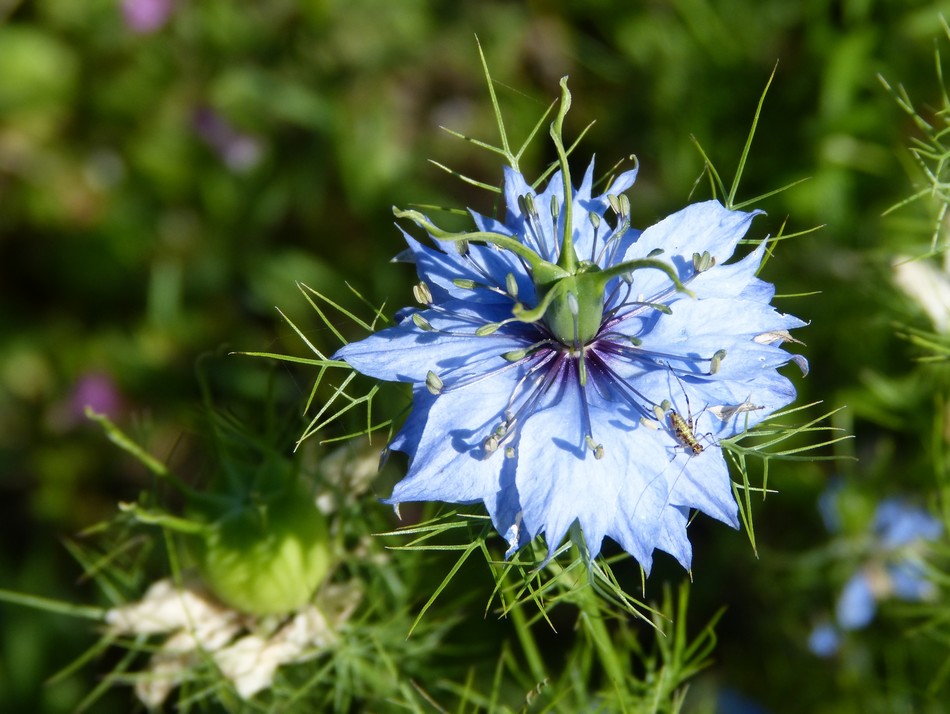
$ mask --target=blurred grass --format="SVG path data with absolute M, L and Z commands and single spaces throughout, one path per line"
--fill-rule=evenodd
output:
M 527 131 L 569 73 L 575 100 L 568 135 L 597 119 L 584 144 L 604 168 L 635 152 L 642 169 L 631 198 L 635 225 L 645 226 L 686 203 L 703 165 L 689 138 L 694 134 L 725 176 L 736 164 L 758 97 L 777 59 L 779 63 L 740 193 L 747 198 L 807 176 L 810 181 L 764 202 L 758 235 L 824 224 L 818 233 L 781 244 L 765 275 L 785 294 L 822 291 L 817 297 L 780 299 L 778 306 L 813 322 L 801 332 L 813 373 L 801 383 L 801 400 L 845 404 L 859 464 L 807 464 L 779 469 L 771 483 L 783 492 L 767 501 L 757 519 L 758 562 L 738 536 L 697 521 L 692 536 L 697 550 L 692 618 L 703 623 L 724 603 L 730 607 L 719 627 L 716 677 L 775 711 L 860 711 L 845 701 L 864 681 L 829 668 L 804 651 L 811 616 L 833 603 L 834 589 L 788 566 L 792 556 L 827 540 L 814 503 L 835 467 L 854 489 L 872 495 L 933 491 L 930 395 L 938 381 L 913 373 L 914 347 L 896 337 L 895 319 L 926 327 L 890 285 L 889 264 L 894 253 L 922 254 L 930 238 L 925 205 L 911 206 L 885 221 L 880 213 L 915 189 L 902 151 L 916 128 L 877 82 L 877 73 L 904 85 L 925 112 L 940 96 L 932 52 L 950 3 L 906 0 L 731 0 L 484 2 L 295 0 L 178 2 L 164 27 L 143 35 L 124 24 L 118 0 L 10 0 L 0 3 L 0 505 L 2 587 L 86 601 L 97 598 L 57 540 L 111 514 L 117 498 L 132 498 L 149 480 L 81 418 L 81 399 L 100 399 L 154 451 L 186 464 L 194 458 L 187 432 L 198 395 L 194 369 L 199 354 L 232 350 L 300 351 L 296 338 L 276 317 L 277 304 L 300 326 L 316 326 L 293 282 L 312 284 L 333 299 L 350 300 L 346 279 L 371 301 L 396 307 L 408 298 L 409 270 L 387 263 L 402 248 L 389 206 L 418 203 L 488 207 L 486 195 L 449 179 L 424 159 L 434 158 L 487 182 L 499 182 L 498 166 L 438 129 L 440 124 L 474 137 L 491 138 L 493 116 L 481 80 L 474 35 L 481 41 L 515 134 Z M 88 644 L 87 633 L 73 621 L 1 607 L 0 711 L 69 711 L 86 684 L 77 677 L 50 689 L 39 683 Z M 255 403 L 268 379 L 260 363 L 215 367 L 213 389 L 234 405 Z M 309 375 L 286 373 L 279 396 L 288 412 L 300 411 Z M 550 148 L 540 142 L 526 159 L 529 169 L 552 159 Z M 661 563 L 652 588 L 683 574 Z M 332 335 L 316 330 L 311 338 L 332 350 Z M 125 710 L 128 692 L 111 701 L 115 711 Z

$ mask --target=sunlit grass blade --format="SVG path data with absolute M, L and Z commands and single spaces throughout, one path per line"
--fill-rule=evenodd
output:
M 407 637 L 410 637 L 426 614 L 448 585 L 471 555 L 480 549 L 480 545 L 484 537 L 484 533 L 482 537 L 473 539 L 465 546 L 461 549 L 461 553 L 456 561 L 446 574 L 442 581 L 434 589 L 432 594 L 420 610 L 416 618 L 410 627 Z
M 517 159 L 512 155 L 504 122 L 498 99 L 495 92 L 494 85 L 483 50 L 476 36 L 476 42 L 492 106 L 502 146 L 501 149 L 510 162 L 515 161 L 512 165 L 517 171 Z
M 534 140 L 538 133 L 542 128 L 557 104 L 557 101 L 552 101 L 531 130 L 519 149 L 517 153 L 512 156 L 508 157 L 509 163 L 513 169 L 518 170 L 518 161 L 530 145 Z
M 469 136 L 445 126 L 440 126 L 439 128 L 452 136 L 491 152 L 504 156 L 507 160 L 509 155 L 504 149 L 475 138 Z M 430 162 L 435 163 L 430 159 Z
M 319 305 L 315 302 L 311 296 L 314 296 L 336 309 L 341 313 L 358 325 L 368 331 L 372 332 L 372 327 L 354 314 L 331 300 L 314 289 L 302 283 L 298 283 L 298 287 L 304 295 L 307 301 L 318 315 L 326 327 L 333 332 L 341 344 L 346 344 L 347 340 L 327 317 Z
M 724 205 L 731 210 L 737 208 L 735 200 L 756 131 L 767 94 L 777 71 L 778 63 L 776 62 L 759 99 L 747 139 L 742 151 L 733 181 Z M 769 196 L 786 188 L 764 195 Z M 790 184 L 787 188 L 795 185 L 801 181 Z
M 690 198 L 702 179 L 704 175 L 709 177 L 712 198 L 717 198 L 720 196 L 725 196 L 725 186 L 714 164 L 708 156 L 697 138 L 691 134 L 690 139 L 702 158 L 704 163 L 704 169 L 697 178 L 689 194 Z
M 90 407 L 86 407 L 85 412 L 86 417 L 98 423 L 103 429 L 109 441 L 128 453 L 154 474 L 162 478 L 170 478 L 171 475 L 164 464 L 149 454 L 140 446 L 130 439 L 122 430 L 117 427 L 107 415 L 99 413 Z
M 20 593 L 0 588 L 0 601 L 52 613 L 100 621 L 104 619 L 106 611 L 102 608 L 94 606 L 85 606 L 35 595 Z
M 740 210 L 747 207 L 756 205 L 768 198 L 781 193 L 810 180 L 810 177 L 806 176 L 793 181 L 780 187 L 746 200 L 734 204 L 728 207 L 733 210 Z M 805 233 L 817 230 L 818 226 L 802 232 Z
M 839 454 L 814 453 L 853 438 L 849 433 L 782 449 L 775 448 L 791 439 L 817 433 L 842 432 L 841 428 L 822 423 L 829 420 L 843 408 L 834 409 L 802 424 L 792 425 L 782 425 L 778 420 L 814 406 L 819 402 L 809 404 L 794 406 L 772 415 L 757 426 L 729 439 L 722 440 L 719 445 L 739 473 L 739 480 L 732 483 L 733 492 L 738 504 L 740 521 L 749 539 L 753 551 L 757 553 L 753 515 L 752 494 L 761 493 L 763 500 L 772 492 L 768 487 L 771 461 L 833 461 L 848 458 Z M 756 459 L 761 463 L 760 486 L 753 486 L 749 459 Z M 740 443 L 752 439 L 752 444 L 746 447 Z
M 501 194 L 501 189 L 497 186 L 485 183 L 464 175 L 440 162 L 430 159 L 429 160 L 430 163 L 463 182 L 468 184 L 497 194 Z M 413 203 L 409 206 L 417 207 Z M 466 214 L 462 212 L 464 216 Z

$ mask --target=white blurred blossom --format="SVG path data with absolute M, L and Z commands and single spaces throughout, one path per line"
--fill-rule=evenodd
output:
M 178 586 L 167 578 L 152 584 L 142 600 L 109 610 L 106 620 L 114 635 L 167 635 L 152 657 L 146 670 L 136 677 L 135 691 L 139 699 L 148 707 L 160 707 L 176 686 L 189 679 L 192 668 L 211 659 L 224 677 L 228 679 L 242 698 L 249 699 L 272 684 L 277 669 L 282 665 L 302 662 L 319 656 L 335 644 L 340 626 L 351 616 L 360 600 L 361 592 L 355 583 L 325 584 L 317 594 L 314 602 L 287 618 L 271 616 L 255 617 L 227 608 L 191 582 Z

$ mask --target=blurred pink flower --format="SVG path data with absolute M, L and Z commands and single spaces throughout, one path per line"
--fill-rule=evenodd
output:
M 109 375 L 98 372 L 88 372 L 77 379 L 69 399 L 69 411 L 72 418 L 78 420 L 83 420 L 85 416 L 85 410 L 87 406 L 97 413 L 115 418 L 122 409 L 123 401 L 121 394 L 114 380 Z
M 173 10 L 173 0 L 121 0 L 121 6 L 122 14 L 127 27 L 134 32 L 142 34 L 152 33 L 162 28 L 168 20 Z
M 194 111 L 193 118 L 194 130 L 218 155 L 228 168 L 239 173 L 251 169 L 259 163 L 262 155 L 261 143 L 254 137 L 241 133 L 222 116 L 210 108 L 202 107 Z

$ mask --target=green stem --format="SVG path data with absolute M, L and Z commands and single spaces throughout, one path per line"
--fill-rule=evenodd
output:
M 95 620 L 103 620 L 107 610 L 98 607 L 81 605 L 47 598 L 0 589 L 0 602 L 4 602 L 53 613 Z
M 532 323 L 542 319 L 550 306 L 558 296 L 565 292 L 567 285 L 566 281 L 562 279 L 556 282 L 552 288 L 547 292 L 539 303 L 533 308 L 529 309 L 525 309 L 521 303 L 516 304 L 512 311 L 514 318 L 521 322 Z
M 157 476 L 166 480 L 182 493 L 186 495 L 191 495 L 195 492 L 177 477 L 168 470 L 166 466 L 138 445 L 104 414 L 96 412 L 93 408 L 86 406 L 85 413 L 87 418 L 98 423 L 103 429 L 108 439 L 142 463 L 147 469 Z
M 207 530 L 207 526 L 203 523 L 175 516 L 162 511 L 153 511 L 144 509 L 133 503 L 120 503 L 119 507 L 121 511 L 129 513 L 140 523 L 148 525 L 157 525 L 169 530 L 186 535 L 199 535 Z
M 511 618 L 530 671 L 537 682 L 542 682 L 548 676 L 543 659 L 531 632 L 530 626 L 520 604 L 516 605 L 508 611 Z
M 615 690 L 623 700 L 627 685 L 627 670 L 614 649 L 611 638 L 600 608 L 599 598 L 590 581 L 590 569 L 585 567 L 583 573 L 574 589 L 574 599 L 581 612 L 581 618 L 587 629 L 605 672 Z

